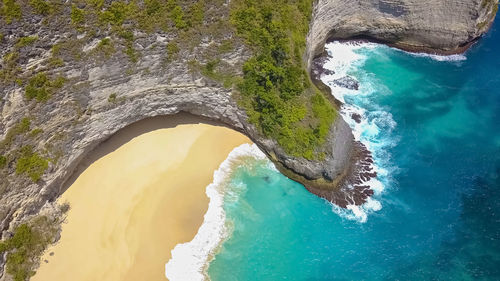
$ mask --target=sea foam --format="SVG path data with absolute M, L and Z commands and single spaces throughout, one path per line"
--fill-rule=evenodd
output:
M 345 218 L 362 222 L 366 221 L 369 213 L 380 210 L 382 206 L 378 200 L 386 187 L 391 185 L 391 174 L 395 173 L 398 169 L 392 165 L 389 149 L 397 143 L 398 139 L 390 133 L 397 125 L 388 109 L 380 107 L 371 99 L 377 95 L 390 95 L 391 91 L 371 73 L 364 72 L 363 67 L 369 56 L 375 56 L 383 60 L 388 60 L 387 51 L 396 50 L 412 56 L 429 58 L 436 61 L 462 61 L 468 59 L 463 55 L 450 55 L 446 56 L 420 53 L 411 53 L 374 43 L 354 42 L 341 42 L 337 41 L 326 44 L 326 49 L 329 55 L 329 60 L 323 65 L 325 69 L 330 70 L 329 74 L 321 77 L 322 81 L 331 88 L 333 97 L 342 102 L 341 114 L 352 129 L 355 140 L 363 143 L 372 154 L 374 163 L 371 169 L 377 173 L 377 177 L 365 182 L 374 192 L 374 196 L 361 206 L 351 205 L 344 209 L 332 205 L 333 211 Z M 359 90 L 346 89 L 332 82 L 347 76 L 354 78 L 359 82 Z
M 226 215 L 224 209 L 224 196 L 226 187 L 229 182 L 233 169 L 247 157 L 251 157 L 255 159 L 266 159 L 265 154 L 254 144 L 242 144 L 231 151 L 226 159 L 214 173 L 214 180 L 206 189 L 206 193 L 209 199 L 209 205 L 202 224 L 193 240 L 189 242 L 177 245 L 171 252 L 172 257 L 165 266 L 165 274 L 168 279 L 172 281 L 193 281 L 206 279 L 206 272 L 209 260 L 213 257 L 214 252 L 220 244 L 229 234 L 228 228 L 225 224 L 226 220 Z
M 463 61 L 467 59 L 466 55 L 461 54 L 449 55 L 439 55 L 435 54 L 419 53 L 405 52 L 407 51 L 398 50 L 403 52 L 412 56 L 419 57 L 425 57 L 438 61 L 442 62 L 445 61 Z
M 372 154 L 374 162 L 371 168 L 377 173 L 377 177 L 365 182 L 374 192 L 374 197 L 368 199 L 366 203 L 360 206 L 354 205 L 349 205 L 344 209 L 332 204 L 332 210 L 344 218 L 357 221 L 362 223 L 367 221 L 368 214 L 382 209 L 382 204 L 374 198 L 380 197 L 390 180 L 390 156 L 385 151 L 397 142 L 389 133 L 397 126 L 390 113 L 371 102 L 370 98 L 374 93 L 385 92 L 391 92 L 368 73 L 362 72 L 362 67 L 367 58 L 367 54 L 384 55 L 378 51 L 379 45 L 372 43 L 346 42 L 333 42 L 326 45 L 329 56 L 329 60 L 325 63 L 324 68 L 334 72 L 330 74 L 321 76 L 322 81 L 331 88 L 333 96 L 343 103 L 340 113 L 346 122 L 351 126 L 355 140 L 363 143 Z M 359 90 L 353 90 L 340 87 L 331 82 L 347 76 L 355 78 L 359 84 Z

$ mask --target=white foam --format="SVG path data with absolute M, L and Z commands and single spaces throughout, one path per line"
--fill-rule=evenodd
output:
M 425 53 L 415 53 L 398 50 L 413 56 L 420 57 L 425 57 L 438 61 L 442 62 L 445 61 L 463 61 L 467 59 L 467 57 L 466 56 L 462 54 L 446 55 L 429 54 Z
M 345 209 L 337 206 L 338 205 L 331 204 L 333 211 L 343 218 L 359 222 L 360 223 L 365 223 L 367 220 L 370 213 L 378 211 L 383 207 L 380 202 L 372 198 L 368 198 L 366 203 L 362 205 L 347 205 Z
M 362 67 L 367 59 L 366 53 L 384 56 L 382 52 L 375 50 L 381 46 L 373 43 L 332 42 L 326 45 L 330 58 L 325 65 L 325 69 L 332 70 L 335 74 L 322 76 L 322 81 L 331 87 L 332 95 L 343 103 L 340 113 L 353 130 L 354 139 L 364 144 L 372 154 L 374 162 L 370 170 L 377 172 L 377 178 L 373 178 L 363 184 L 368 185 L 376 197 L 381 195 L 389 181 L 390 155 L 386 152 L 388 148 L 394 145 L 396 140 L 388 135 L 397 125 L 391 114 L 382 108 L 378 107 L 370 101 L 370 95 L 389 93 L 391 92 L 383 85 L 371 74 L 362 72 Z M 362 206 L 350 205 L 345 209 L 332 205 L 332 210 L 344 218 L 357 221 L 362 223 L 366 222 L 369 214 L 383 208 L 380 202 L 371 196 Z M 359 81 L 359 90 L 351 90 L 339 87 L 331 82 L 344 76 L 351 76 Z M 353 115 L 359 115 L 358 122 L 354 121 Z
M 266 159 L 265 153 L 264 155 L 255 144 L 242 144 L 236 148 L 229 154 L 227 158 L 214 173 L 214 182 L 207 186 L 206 193 L 209 198 L 209 206 L 207 212 L 204 216 L 204 221 L 198 232 L 192 241 L 178 245 L 171 251 L 172 257 L 165 266 L 165 274 L 168 279 L 172 281 L 185 281 L 206 280 L 206 267 L 215 250 L 227 236 L 229 232 L 225 224 L 226 216 L 223 206 L 224 202 L 224 190 L 228 182 L 236 162 L 237 163 L 245 158 L 250 157 L 257 159 Z

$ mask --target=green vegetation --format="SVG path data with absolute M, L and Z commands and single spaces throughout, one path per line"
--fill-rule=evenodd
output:
M 189 27 L 195 27 L 203 24 L 204 19 L 205 1 L 201 0 L 190 6 L 188 12 L 186 16 L 187 20 L 187 23 Z
M 12 20 L 17 19 L 15 20 L 20 20 L 22 16 L 21 6 L 17 4 L 15 0 L 2 0 L 2 7 L 0 10 L 0 14 L 7 24 L 13 23 L 12 22 Z
M 6 135 L 4 140 L 0 141 L 0 149 L 3 149 L 11 145 L 11 144 L 15 139 L 17 136 L 27 132 L 30 130 L 31 122 L 29 118 L 28 117 L 24 117 L 21 121 L 10 129 L 8 131 Z
M 30 0 L 29 3 L 30 5 L 37 14 L 44 15 L 48 15 L 53 13 L 54 12 L 54 8 L 52 4 L 48 1 L 42 0 Z
M 72 27 L 86 34 L 81 39 L 71 38 L 58 42 L 52 49 L 52 55 L 46 62 L 46 71 L 33 74 L 20 70 L 18 49 L 36 41 L 36 37 L 24 37 L 19 39 L 15 49 L 4 56 L 0 73 L 0 81 L 25 85 L 25 95 L 28 100 L 47 101 L 64 82 L 64 78 L 48 77 L 52 69 L 63 65 L 71 60 L 89 59 L 96 55 L 95 61 L 100 62 L 114 55 L 117 51 L 127 55 L 132 63 L 139 61 L 140 53 L 135 47 L 135 34 L 163 31 L 176 37 L 166 45 L 166 63 L 178 57 L 181 50 L 197 47 L 204 35 L 215 43 L 198 58 L 202 63 L 195 62 L 190 65 L 209 79 L 222 83 L 225 87 L 234 89 L 239 103 L 246 111 L 250 120 L 264 136 L 275 139 L 291 155 L 313 159 L 321 158 L 324 151 L 322 147 L 336 115 L 335 109 L 322 93 L 313 85 L 303 64 L 303 56 L 305 49 L 305 37 L 308 31 L 313 0 L 234 0 L 229 2 L 229 18 L 226 10 L 222 7 L 224 1 L 216 0 L 181 1 L 177 0 L 112 1 L 96 0 L 74 1 L 66 3 L 41 0 L 26 0 L 29 6 L 26 11 L 44 15 L 65 12 L 66 20 L 70 19 Z M 243 65 L 243 77 L 236 77 L 240 70 L 225 62 L 222 55 L 240 46 L 243 41 L 252 50 L 253 56 Z M 1 12 L 3 18 L 12 20 L 21 18 L 20 1 L 2 0 Z M 96 37 L 102 39 L 91 53 L 82 52 L 83 44 Z M 129 65 L 126 71 L 131 74 L 136 68 Z
M 35 218 L 32 222 L 19 225 L 15 230 L 12 237 L 0 243 L 0 254 L 7 252 L 6 268 L 6 272 L 11 275 L 14 281 L 26 281 L 36 273 L 32 270 L 38 262 L 39 258 L 50 243 L 54 242 L 58 230 L 56 224 L 44 216 Z
M 42 133 L 43 133 L 43 129 L 39 128 L 35 128 L 37 129 L 33 129 L 29 134 L 29 136 L 33 138 L 37 136 Z
M 21 48 L 32 44 L 38 40 L 38 36 L 26 36 L 28 37 L 23 37 L 19 38 L 15 46 L 17 48 Z
M 41 177 L 44 173 L 48 166 L 48 160 L 40 156 L 38 153 L 34 152 L 31 146 L 23 146 L 20 151 L 21 156 L 18 158 L 16 166 L 16 174 L 24 174 L 30 177 L 33 182 L 37 182 Z
M 124 39 L 126 48 L 125 53 L 128 57 L 129 57 L 130 61 L 134 63 L 138 61 L 138 55 L 137 51 L 133 48 L 134 36 L 133 32 L 128 30 L 123 30 L 119 32 L 119 36 L 123 39 Z
M 247 43 L 254 51 L 254 56 L 243 65 L 243 80 L 238 86 L 240 94 L 240 103 L 246 110 L 250 120 L 265 136 L 275 139 L 286 151 L 292 155 L 309 159 L 319 158 L 323 156 L 322 151 L 318 150 L 325 141 L 328 131 L 336 116 L 336 111 L 323 95 L 311 82 L 302 64 L 302 58 L 305 48 L 305 39 L 308 29 L 312 6 L 312 0 L 280 0 L 276 1 L 236 0 L 231 3 L 231 22 L 236 28 L 238 35 L 245 39 Z
M 98 44 L 96 48 L 95 49 L 97 52 L 102 54 L 107 58 L 111 57 L 114 52 L 116 51 L 113 43 L 110 38 L 103 38 Z
M 6 84 L 14 82 L 18 77 L 18 75 L 21 71 L 20 67 L 18 66 L 19 54 L 17 51 L 13 51 L 4 55 L 3 60 L 2 67 L 0 70 L 0 81 L 1 81 Z
M 221 44 L 218 47 L 218 52 L 221 54 L 227 53 L 234 49 L 233 42 L 230 40 L 223 40 Z
M 171 11 L 170 16 L 170 17 L 174 23 L 176 28 L 182 29 L 187 27 L 188 26 L 185 20 L 184 19 L 184 13 L 181 7 L 179 6 L 177 6 Z
M 3 156 L 5 155 L 0 155 L 0 169 L 2 169 L 6 166 L 7 162 L 7 157 Z
M 25 97 L 29 100 L 35 99 L 39 102 L 45 102 L 50 98 L 53 93 L 55 89 L 62 87 L 65 81 L 65 78 L 60 76 L 54 79 L 55 80 L 50 80 L 48 76 L 44 72 L 40 72 L 32 77 L 28 82 L 25 91 Z
M 169 42 L 166 47 L 167 51 L 167 61 L 171 61 L 177 58 L 177 56 L 180 51 L 180 49 L 176 42 L 175 42 L 171 41 L 173 42 Z
M 202 65 L 195 61 L 191 62 L 190 65 L 192 69 L 196 69 L 200 71 L 204 76 L 218 82 L 222 83 L 225 88 L 230 88 L 233 86 L 234 82 L 238 80 L 238 78 L 230 72 L 228 72 L 226 68 L 221 65 L 221 59 L 213 59 L 205 63 L 207 64 Z
M 75 5 L 73 4 L 71 8 L 71 13 L 70 15 L 72 24 L 76 26 L 79 26 L 84 23 L 85 19 L 84 10 L 80 9 Z
M 116 93 L 111 93 L 113 94 L 110 94 L 108 98 L 108 102 L 113 103 L 115 103 L 117 98 L 117 97 Z

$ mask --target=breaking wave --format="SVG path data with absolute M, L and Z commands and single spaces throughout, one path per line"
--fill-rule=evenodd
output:
M 214 182 L 207 186 L 206 193 L 209 198 L 209 207 L 204 217 L 204 221 L 193 240 L 189 242 L 177 245 L 171 252 L 172 256 L 165 266 L 165 274 L 168 279 L 172 281 L 185 281 L 205 280 L 207 276 L 206 273 L 206 267 L 213 256 L 215 251 L 224 239 L 228 237 L 230 231 L 226 225 L 226 215 L 224 209 L 224 199 L 227 187 L 232 173 L 235 167 L 249 157 L 256 159 L 267 159 L 263 152 L 254 144 L 242 144 L 231 151 L 226 159 L 214 173 Z
M 341 115 L 353 130 L 354 139 L 363 143 L 372 154 L 374 162 L 371 169 L 377 173 L 377 177 L 371 179 L 364 183 L 374 191 L 374 196 L 361 206 L 349 205 L 345 209 L 332 205 L 333 211 L 345 218 L 362 222 L 366 222 L 369 213 L 382 209 L 382 204 L 377 200 L 389 184 L 390 180 L 389 171 L 395 169 L 391 166 L 390 155 L 386 150 L 396 144 L 397 140 L 391 137 L 391 132 L 397 125 L 391 114 L 371 101 L 371 97 L 376 93 L 390 91 L 371 75 L 362 71 L 362 66 L 370 54 L 377 53 L 378 45 L 374 43 L 344 42 L 333 42 L 325 45 L 330 57 L 324 66 L 328 73 L 320 78 L 324 83 L 330 87 L 335 98 L 342 102 Z M 335 82 L 347 78 L 357 82 L 357 86 L 348 88 Z

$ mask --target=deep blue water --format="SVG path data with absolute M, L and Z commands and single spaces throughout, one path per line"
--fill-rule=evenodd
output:
M 225 203 L 228 224 L 232 225 L 233 232 L 209 266 L 211 280 L 494 280 L 500 280 L 500 28 L 497 23 L 483 39 L 466 53 L 466 60 L 439 61 L 425 56 L 417 56 L 383 46 L 366 46 L 346 47 L 359 57 L 347 60 L 351 63 L 344 72 L 360 81 L 360 90 L 342 93 L 347 106 L 364 111 L 365 123 L 358 128 L 362 140 L 368 144 L 381 171 L 379 180 L 383 183 L 384 189 L 374 197 L 383 207 L 377 211 L 364 210 L 368 215 L 366 222 L 350 218 L 348 213 L 340 213 L 327 202 L 309 193 L 299 184 L 288 179 L 261 161 L 250 162 L 235 168 Z M 332 61 L 342 59 L 337 47 L 330 49 Z

